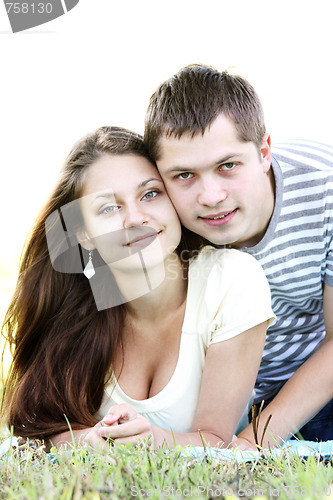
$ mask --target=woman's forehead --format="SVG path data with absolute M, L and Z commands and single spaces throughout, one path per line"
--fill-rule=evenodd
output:
M 114 193 L 119 192 L 128 191 L 137 188 L 143 187 L 147 184 L 149 180 L 155 179 L 157 182 L 161 182 L 161 178 L 156 167 L 147 159 L 137 155 L 130 154 L 126 155 L 106 155 L 100 158 L 86 169 L 83 182 L 82 196 L 105 191 L 110 191 Z

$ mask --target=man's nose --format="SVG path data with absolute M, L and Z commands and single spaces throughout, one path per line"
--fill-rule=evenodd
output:
M 198 186 L 199 190 L 198 195 L 198 203 L 212 208 L 216 207 L 223 201 L 225 201 L 228 196 L 228 193 L 223 185 L 221 180 L 216 178 L 215 176 L 208 176 L 202 179 Z

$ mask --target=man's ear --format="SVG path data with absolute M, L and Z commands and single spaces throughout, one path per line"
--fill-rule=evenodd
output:
M 89 250 L 93 250 L 95 247 L 95 246 L 92 242 L 87 234 L 85 229 L 80 229 L 80 230 L 76 232 L 76 237 L 79 244 L 85 249 L 89 251 Z
M 264 173 L 267 173 L 270 168 L 271 164 L 271 139 L 269 133 L 265 132 L 263 136 L 260 148 L 260 153 L 262 162 L 264 169 Z

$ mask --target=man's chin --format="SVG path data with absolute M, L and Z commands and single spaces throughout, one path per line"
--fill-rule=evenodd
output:
M 208 231 L 202 231 L 201 229 L 200 233 L 197 227 L 196 229 L 193 228 L 189 230 L 193 231 L 192 232 L 197 234 L 207 240 L 208 243 L 214 246 L 224 248 L 222 247 L 236 246 L 237 244 L 237 238 L 230 235 L 229 236 L 225 235 L 219 234 L 219 231 L 215 228 L 214 230 Z

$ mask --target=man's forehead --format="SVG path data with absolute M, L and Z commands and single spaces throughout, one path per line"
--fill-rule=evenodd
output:
M 239 141 L 239 139 L 236 127 L 233 121 L 223 114 L 219 114 L 205 129 L 190 130 L 186 130 L 182 132 L 174 131 L 166 131 L 159 137 L 159 147 L 169 147 L 173 145 L 204 141 L 211 138 L 223 141 L 225 139 L 231 139 L 235 141 Z
M 182 141 L 175 142 L 165 141 L 161 146 L 160 156 L 157 162 L 158 168 L 163 175 L 167 171 L 178 171 L 186 169 L 207 166 L 217 166 L 223 163 L 234 161 L 242 161 L 249 152 L 249 147 L 252 151 L 252 144 L 246 143 L 233 143 L 221 141 L 209 144 L 202 141 Z

